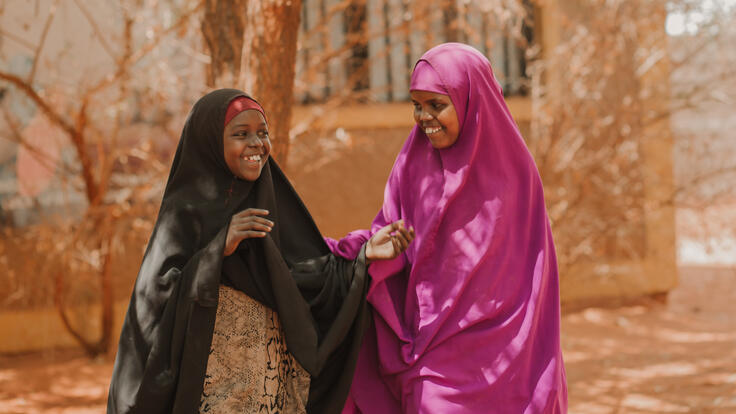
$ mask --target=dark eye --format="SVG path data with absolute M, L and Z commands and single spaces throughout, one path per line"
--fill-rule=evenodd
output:
M 437 102 L 433 102 L 432 104 L 432 107 L 434 110 L 438 110 L 442 109 L 445 105 L 441 103 Z
M 263 131 L 259 131 L 258 133 L 260 137 L 268 137 L 269 135 L 268 131 L 262 130 Z

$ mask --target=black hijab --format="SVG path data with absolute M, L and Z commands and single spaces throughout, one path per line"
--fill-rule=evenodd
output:
M 308 413 L 339 413 L 347 397 L 363 332 L 369 320 L 365 299 L 368 284 L 364 255 L 351 262 L 331 254 L 308 211 L 274 160 L 267 161 L 259 178 L 253 182 L 236 179 L 225 164 L 223 142 L 225 112 L 230 102 L 245 93 L 232 89 L 222 89 L 207 94 L 195 104 L 185 124 L 173 162 L 156 223 L 141 265 L 122 330 L 108 397 L 108 413 L 197 413 L 213 331 L 220 282 L 239 289 L 278 313 L 288 350 L 311 376 Z M 232 215 L 249 207 L 266 209 L 275 226 L 266 238 L 244 240 L 233 255 L 223 258 L 227 229 Z

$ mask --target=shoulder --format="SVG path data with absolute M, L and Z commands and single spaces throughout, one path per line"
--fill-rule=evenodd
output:
M 161 206 L 157 221 L 155 226 L 154 235 L 158 235 L 159 237 L 152 237 L 152 242 L 156 239 L 162 236 L 166 238 L 165 242 L 176 244 L 186 240 L 188 242 L 198 240 L 202 235 L 204 222 L 203 215 L 198 207 L 188 203 L 182 203 L 180 204 L 170 203 Z

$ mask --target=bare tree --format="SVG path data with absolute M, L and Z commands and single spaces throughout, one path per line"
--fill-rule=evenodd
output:
M 0 80 L 31 102 L 53 127 L 58 128 L 68 140 L 76 159 L 72 164 L 63 166 L 61 172 L 73 183 L 77 177 L 81 178 L 81 192 L 84 196 L 84 212 L 79 219 L 36 229 L 38 255 L 47 255 L 54 251 L 62 264 L 52 272 L 55 276 L 55 303 L 65 327 L 89 354 L 96 355 L 108 351 L 113 333 L 113 281 L 111 277 L 111 263 L 117 242 L 127 229 L 124 224 L 142 213 L 134 204 L 141 201 L 141 190 L 149 186 L 146 181 L 157 168 L 149 168 L 148 174 L 141 174 L 130 183 L 132 164 L 149 163 L 149 167 L 159 166 L 158 173 L 164 169 L 146 142 L 122 143 L 120 139 L 121 128 L 130 122 L 135 113 L 124 109 L 132 94 L 141 97 L 144 93 L 135 84 L 135 77 L 141 74 L 162 42 L 186 29 L 192 17 L 202 7 L 202 3 L 186 4 L 175 10 L 179 17 L 167 26 L 146 19 L 145 10 L 139 2 L 121 1 L 115 8 L 120 17 L 118 42 L 113 42 L 83 3 L 77 1 L 73 7 L 77 7 L 113 63 L 110 72 L 93 81 L 82 79 L 81 84 L 66 91 L 54 91 L 53 87 L 39 80 L 38 71 L 42 67 L 44 46 L 58 6 L 57 2 L 51 2 L 39 42 L 33 45 L 32 69 L 24 76 L 0 69 Z M 68 287 L 80 282 L 79 278 L 69 277 L 83 268 L 96 272 L 102 310 L 100 317 L 101 335 L 95 339 L 87 338 L 74 324 L 67 311 L 66 300 Z M 8 137 L 27 147 L 32 147 L 19 128 L 11 127 L 21 124 L 7 108 L 3 107 L 3 114 L 11 129 Z M 52 96 L 69 93 L 68 106 L 60 107 L 52 102 Z M 112 121 L 100 117 L 100 106 L 114 114 Z M 19 39 L 23 37 L 3 31 L 2 38 Z M 136 36 L 136 30 L 142 30 L 147 36 Z M 43 242 L 46 237 L 53 238 L 53 242 Z M 55 237 L 65 231 L 65 238 Z
M 230 2 L 223 2 L 215 0 L 206 0 L 200 26 L 203 39 L 211 60 L 207 66 L 207 86 L 214 88 L 235 87 L 241 72 L 241 55 L 243 51 L 244 29 L 246 22 L 246 16 L 247 0 L 237 0 Z

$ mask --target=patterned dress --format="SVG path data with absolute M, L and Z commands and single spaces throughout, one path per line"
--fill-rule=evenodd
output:
M 305 413 L 310 381 L 309 375 L 288 352 L 276 313 L 243 293 L 220 284 L 218 305 L 212 343 L 210 351 L 199 412 L 211 414 L 247 413 L 289 414 Z

